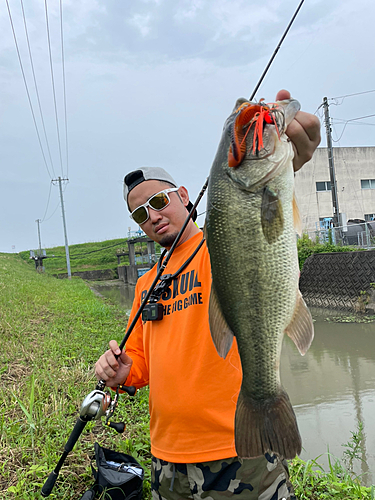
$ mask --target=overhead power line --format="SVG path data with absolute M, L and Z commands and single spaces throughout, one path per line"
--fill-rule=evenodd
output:
M 55 86 L 53 67 L 52 60 L 52 55 L 50 38 L 50 34 L 48 17 L 47 0 L 44 1 L 45 7 L 46 21 L 47 33 L 49 52 L 50 67 L 52 83 L 53 97 L 54 102 L 55 116 L 57 132 L 58 143 L 62 176 L 63 178 L 63 169 L 62 156 L 61 147 L 60 134 L 58 117 Z
M 53 173 L 55 175 L 54 167 L 50 149 L 46 131 L 40 99 L 39 94 L 34 67 L 29 38 L 28 33 L 23 3 L 23 0 L 21 0 L 21 4 L 24 24 L 27 43 L 30 60 L 31 67 L 33 76 L 37 99 L 41 118 L 44 134 L 50 161 Z
M 24 82 L 31 111 L 40 147 L 44 161 L 49 177 L 52 179 L 51 173 L 50 173 L 44 152 L 39 132 L 32 103 L 29 90 L 27 83 L 23 66 L 18 45 L 15 31 L 9 5 L 8 0 L 6 0 L 7 7 L 13 35 L 15 43 L 17 53 L 19 61 Z
M 69 164 L 68 143 L 68 136 L 67 113 L 67 108 L 66 89 L 65 66 L 64 48 L 63 29 L 63 17 L 62 0 L 60 0 L 60 23 L 61 43 L 62 65 L 63 87 L 64 114 L 65 122 L 66 157 L 67 177 L 69 177 Z
M 375 116 L 375 114 L 370 114 L 372 115 L 368 115 L 364 116 L 351 119 L 345 120 L 342 121 L 348 122 L 360 120 L 368 118 L 373 117 Z
M 357 93 L 349 94 L 342 96 L 340 96 L 329 98 L 329 100 L 342 99 L 344 99 L 348 97 L 360 95 L 371 93 L 375 92 L 375 88 L 374 90 L 371 90 Z
M 346 121 L 340 136 L 337 140 L 331 139 L 335 142 L 339 142 L 342 137 L 348 123 L 355 121 L 361 120 L 367 118 L 374 117 L 375 115 L 375 114 L 371 114 L 366 116 L 355 118 L 347 120 Z
M 46 207 L 45 212 L 41 221 L 42 222 L 46 221 L 45 220 L 46 215 L 48 210 L 50 199 L 51 192 L 52 186 L 52 182 L 51 180 L 50 187 L 48 197 L 47 203 Z

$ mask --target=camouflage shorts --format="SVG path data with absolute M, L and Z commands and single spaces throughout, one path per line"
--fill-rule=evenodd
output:
M 153 457 L 151 478 L 152 500 L 183 500 L 187 499 L 200 500 L 223 500 L 227 498 L 234 498 L 238 500 L 296 500 L 289 478 L 286 462 L 282 462 L 277 455 L 266 453 L 265 456 L 249 459 L 230 458 L 216 461 L 190 464 L 171 463 Z

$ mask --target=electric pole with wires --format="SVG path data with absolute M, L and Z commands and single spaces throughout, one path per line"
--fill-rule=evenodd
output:
M 38 219 L 34 221 L 37 223 L 38 231 L 39 249 L 39 255 L 42 255 L 41 243 L 40 228 L 41 219 Z
M 333 221 L 334 227 L 338 227 L 341 225 L 340 222 L 339 207 L 337 193 L 337 186 L 334 165 L 333 151 L 331 133 L 331 128 L 329 112 L 329 107 L 327 97 L 324 97 L 323 101 L 323 105 L 325 117 L 325 123 L 327 139 L 327 145 L 329 166 L 331 187 L 332 200 L 333 210 Z
M 65 215 L 63 196 L 62 187 L 62 181 L 68 181 L 68 179 L 63 179 L 59 176 L 58 179 L 52 179 L 52 183 L 58 182 L 59 184 L 60 196 L 62 213 L 63 223 L 65 242 L 66 259 L 67 265 L 68 278 L 71 279 L 71 275 L 70 260 L 68 243 L 66 226 Z

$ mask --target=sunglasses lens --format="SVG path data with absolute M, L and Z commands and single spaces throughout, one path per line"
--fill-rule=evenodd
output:
M 160 210 L 166 207 L 169 203 L 169 199 L 166 193 L 162 192 L 161 192 L 152 197 L 149 201 L 149 205 L 154 209 L 156 210 Z
M 134 221 L 138 224 L 142 224 L 143 223 L 147 220 L 148 216 L 147 209 L 144 207 L 142 206 L 138 208 L 132 213 L 132 217 Z

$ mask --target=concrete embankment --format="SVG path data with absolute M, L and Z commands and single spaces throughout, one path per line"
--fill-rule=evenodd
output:
M 117 279 L 118 275 L 115 269 L 105 269 L 103 270 L 81 271 L 73 272 L 71 276 L 77 276 L 85 280 L 92 280 L 96 281 L 105 280 L 110 280 Z M 67 273 L 60 273 L 53 276 L 60 278 L 66 278 L 68 277 Z
M 300 289 L 308 306 L 328 308 L 350 311 L 375 313 L 375 297 L 374 290 L 375 276 L 375 250 L 367 251 L 328 253 L 314 254 L 305 261 L 300 279 Z

